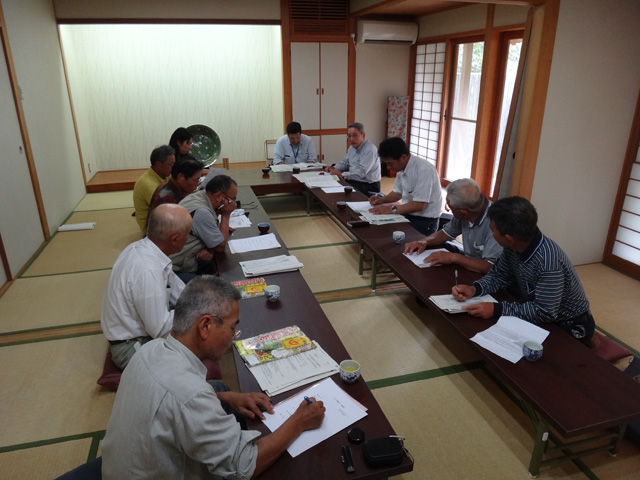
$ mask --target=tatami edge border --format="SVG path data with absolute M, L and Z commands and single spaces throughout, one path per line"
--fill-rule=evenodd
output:
M 63 437 L 59 437 L 50 439 L 31 442 L 3 447 L 0 447 L 0 454 L 16 451 L 34 448 L 68 442 L 71 441 L 87 439 L 92 439 L 98 442 L 103 439 L 106 432 L 105 430 L 72 435 Z M 93 448 L 93 441 L 92 446 Z
M 368 387 L 372 390 L 429 379 L 440 377 L 463 372 L 483 368 L 484 362 L 480 361 L 475 361 L 466 363 L 408 374 L 399 376 L 376 380 L 366 382 Z

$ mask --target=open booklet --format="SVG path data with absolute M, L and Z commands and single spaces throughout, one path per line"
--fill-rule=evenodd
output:
M 424 259 L 432 253 L 442 251 L 447 252 L 447 250 L 443 248 L 434 249 L 426 250 L 419 254 L 415 253 L 407 254 L 403 254 L 406 258 L 410 260 L 413 264 L 421 268 L 426 268 L 431 266 L 431 263 L 424 263 Z
M 456 299 L 450 294 L 446 294 L 442 295 L 435 295 L 428 298 L 431 301 L 442 310 L 448 313 L 464 313 L 465 311 L 463 307 L 477 303 L 481 303 L 485 302 L 494 303 L 498 302 L 490 295 L 484 295 L 471 298 L 461 302 Z
M 249 366 L 257 365 L 269 362 L 310 350 L 316 347 L 307 336 L 302 332 L 298 326 L 294 325 L 274 331 L 258 335 L 247 339 L 234 341 L 234 344 L 240 355 Z

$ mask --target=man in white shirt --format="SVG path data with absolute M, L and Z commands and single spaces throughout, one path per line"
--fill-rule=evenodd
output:
M 371 192 L 380 192 L 381 168 L 377 150 L 375 146 L 367 140 L 363 125 L 360 123 L 354 123 L 348 126 L 347 136 L 350 146 L 344 158 L 339 162 L 326 170 L 331 174 L 344 179 L 355 188 L 367 195 Z
M 280 164 L 313 163 L 317 163 L 317 157 L 314 144 L 310 137 L 302 133 L 302 129 L 300 123 L 296 122 L 290 122 L 286 128 L 286 134 L 277 140 L 275 147 L 273 162 L 274 165 Z
M 322 401 L 302 402 L 287 420 L 271 434 L 261 436 L 261 432 L 242 430 L 234 415 L 228 413 L 225 406 L 246 417 L 265 419 L 261 410 L 274 413 L 269 398 L 262 393 L 217 392 L 205 379 L 204 359 L 218 361 L 231 346 L 233 340 L 241 333 L 237 328 L 239 320 L 238 289 L 214 276 L 201 276 L 188 283 L 176 306 L 173 330 L 166 339 L 156 339 L 144 345 L 134 357 L 122 377 L 102 446 L 102 477 L 106 480 L 137 479 L 169 480 L 220 479 L 247 479 L 257 477 L 270 466 L 303 431 L 317 428 L 322 424 L 325 408 Z
M 102 304 L 101 326 L 104 334 L 111 346 L 113 362 L 123 370 L 139 347 L 153 338 L 164 337 L 171 331 L 173 320 L 173 308 L 185 285 L 173 272 L 171 261 L 168 256 L 181 250 L 186 242 L 192 223 L 191 217 L 184 208 L 174 204 L 165 204 L 159 206 L 150 213 L 147 229 L 147 237 L 133 243 L 126 247 L 116 260 L 105 291 Z
M 442 200 L 440 180 L 435 167 L 427 160 L 411 154 L 405 142 L 400 137 L 392 137 L 381 142 L 378 152 L 381 160 L 390 168 L 398 172 L 394 185 L 393 191 L 383 196 L 371 196 L 369 200 L 372 206 L 370 212 L 380 214 L 401 214 L 407 217 L 413 227 L 425 235 L 430 235 L 437 230 L 442 207 Z M 402 205 L 388 205 L 401 200 Z

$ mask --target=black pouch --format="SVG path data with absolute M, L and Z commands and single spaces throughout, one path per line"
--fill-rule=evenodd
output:
M 405 455 L 405 451 L 401 440 L 398 437 L 390 436 L 365 441 L 363 447 L 363 452 L 365 461 L 368 466 L 373 467 L 394 466 L 400 464 Z

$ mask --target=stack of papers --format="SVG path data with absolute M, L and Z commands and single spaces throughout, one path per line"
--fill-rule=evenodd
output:
M 548 337 L 549 332 L 520 318 L 508 316 L 502 316 L 495 325 L 486 330 L 475 335 L 471 340 L 484 348 L 509 361 L 515 363 L 523 357 L 523 345 L 525 341 L 534 341 L 541 344 Z
M 313 169 L 321 169 L 324 165 L 320 163 L 305 163 L 287 164 L 281 163 L 283 164 L 271 165 L 271 170 L 275 173 L 292 172 L 294 167 L 298 167 L 302 170 Z
M 229 240 L 228 244 L 231 253 L 243 253 L 247 252 L 279 248 L 282 247 L 281 246 L 273 233 L 272 234 L 268 234 L 234 240 Z
M 317 172 L 308 172 L 297 174 L 291 175 L 303 183 L 309 188 L 344 187 L 337 181 L 337 177 L 331 175 L 325 174 L 321 174 Z
M 325 193 L 345 193 L 344 186 L 340 185 L 342 186 L 336 187 L 326 187 L 322 188 L 322 191 Z
M 439 248 L 437 249 L 431 249 L 426 250 L 419 254 L 415 253 L 407 254 L 402 254 L 407 258 L 413 263 L 417 266 L 421 268 L 426 268 L 431 266 L 431 263 L 424 263 L 424 259 L 432 253 L 442 251 L 447 252 L 447 250 L 443 248 Z
M 463 307 L 474 304 L 483 302 L 496 303 L 496 300 L 490 295 L 484 295 L 471 298 L 462 302 L 459 301 L 450 294 L 446 294 L 444 295 L 438 295 L 429 297 L 430 300 L 443 311 L 453 314 L 458 313 L 464 313 Z
M 406 223 L 410 221 L 405 216 L 398 214 L 374 214 L 369 212 L 369 209 L 373 208 L 368 201 L 362 201 L 360 202 L 347 202 L 347 206 L 355 212 L 360 214 L 360 219 L 368 222 L 372 225 L 383 225 L 391 223 Z
M 230 216 L 229 222 L 229 226 L 234 229 L 248 227 L 250 227 L 252 224 L 248 217 L 245 214 L 245 209 L 235 209 Z
M 294 413 L 306 396 L 314 398 L 318 401 L 322 401 L 326 410 L 322 424 L 319 428 L 303 432 L 287 449 L 290 455 L 294 457 L 341 431 L 367 415 L 365 407 L 346 393 L 331 379 L 327 379 L 301 392 L 274 406 L 274 414 L 265 413 L 264 424 L 273 432 L 278 428 Z
M 261 389 L 270 397 L 327 377 L 339 372 L 339 365 L 314 341 L 315 348 L 274 361 L 250 367 L 249 369 L 259 383 Z
M 281 255 L 278 256 L 254 260 L 239 262 L 245 276 L 248 277 L 264 275 L 274 273 L 293 271 L 303 267 L 303 266 L 294 255 Z

